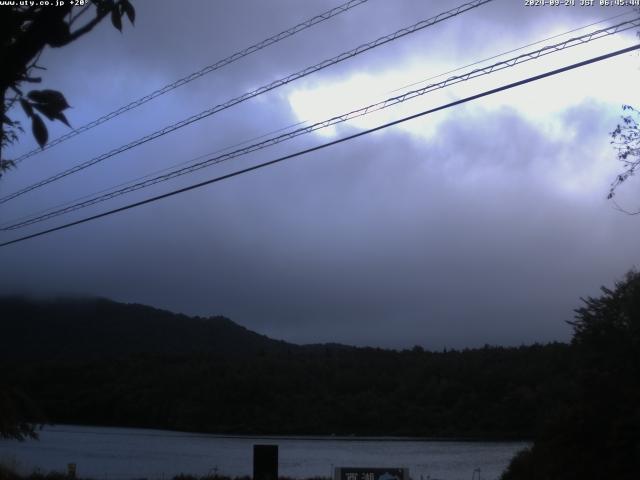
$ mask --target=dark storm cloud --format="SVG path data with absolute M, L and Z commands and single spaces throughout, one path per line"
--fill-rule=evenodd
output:
M 638 262 L 636 239 L 640 224 L 613 211 L 605 199 L 609 169 L 589 188 L 568 180 L 598 169 L 594 153 L 601 154 L 615 116 L 608 103 L 583 101 L 548 120 L 561 121 L 573 138 L 550 134 L 515 108 L 463 107 L 433 118 L 437 132 L 427 137 L 398 128 L 341 145 L 168 200 L 0 251 L 3 272 L 0 291 L 98 295 L 202 315 L 224 314 L 243 325 L 275 337 L 301 342 L 329 341 L 399 347 L 421 344 L 433 348 L 522 343 L 568 339 L 567 324 L 581 296 L 596 293 L 599 284 L 608 284 Z M 81 123 L 336 4 L 332 2 L 139 2 L 138 25 L 121 36 L 106 24 L 83 43 L 50 55 L 49 83 L 74 97 L 74 121 Z M 164 97 L 88 134 L 26 162 L 6 180 L 6 192 L 164 126 L 169 119 L 180 119 L 382 34 L 452 7 L 451 2 L 372 2 L 313 30 Z M 123 155 L 23 200 L 12 215 L 86 193 L 298 121 L 287 101 L 288 88 L 254 100 Z M 415 37 L 300 82 L 308 85 L 397 64 L 404 55 L 428 56 L 455 57 L 457 65 L 548 33 L 545 25 L 565 19 L 565 30 L 608 14 L 579 8 L 573 14 L 525 11 L 518 2 L 498 2 Z M 177 181 L 174 188 L 327 140 L 313 136 Z M 339 133 L 354 133 L 354 127 L 341 127 Z M 469 57 L 469 44 L 479 48 Z

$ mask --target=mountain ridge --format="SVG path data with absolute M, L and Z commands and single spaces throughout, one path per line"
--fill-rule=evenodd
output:
M 3 319 L 3 334 L 0 338 L 0 358 L 18 359 L 22 357 L 52 359 L 119 357 L 144 353 L 171 355 L 216 354 L 227 356 L 254 354 L 265 352 L 280 352 L 303 348 L 299 345 L 274 339 L 248 329 L 223 316 L 200 317 L 187 315 L 136 303 L 117 302 L 103 297 L 34 299 L 22 296 L 0 297 L 0 309 Z
M 437 437 L 530 438 L 543 415 L 561 405 L 570 381 L 573 352 L 567 344 L 498 347 L 432 352 L 419 348 L 397 350 L 329 344 L 300 345 L 272 339 L 249 330 L 224 317 L 191 317 L 137 304 L 124 304 L 104 299 L 35 301 L 0 297 L 0 380 L 33 400 L 48 421 L 59 423 L 138 427 L 214 433 L 249 434 L 345 434 Z

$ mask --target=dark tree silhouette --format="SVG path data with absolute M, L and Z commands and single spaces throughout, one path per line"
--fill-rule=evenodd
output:
M 0 18 L 0 103 L 1 130 L 0 135 L 0 175 L 15 164 L 2 156 L 3 148 L 17 141 L 23 129 L 19 122 L 9 116 L 11 108 L 18 102 L 31 122 L 31 130 L 36 140 L 41 147 L 45 145 L 48 139 L 48 131 L 41 115 L 52 121 L 57 120 L 70 125 L 63 113 L 69 106 L 63 94 L 53 90 L 32 90 L 25 93 L 23 85 L 41 82 L 41 78 L 33 74 L 34 70 L 44 70 L 38 63 L 40 56 L 45 47 L 60 48 L 76 41 L 91 31 L 104 19 L 109 16 L 114 27 L 122 31 L 122 18 L 125 14 L 133 25 L 135 18 L 135 11 L 129 0 L 88 0 L 79 2 L 66 2 L 61 6 L 26 6 L 2 7 Z M 92 18 L 86 15 L 93 10 Z M 73 6 L 78 3 L 82 6 Z
M 618 480 L 636 479 L 640 468 L 640 273 L 632 271 L 611 290 L 603 287 L 600 298 L 586 298 L 584 306 L 576 310 L 576 319 L 571 324 L 574 329 L 572 347 L 575 351 L 576 364 L 571 399 L 566 405 L 550 417 L 531 449 L 520 454 L 513 460 L 502 480 L 543 479 L 555 480 L 614 478 Z
M 122 18 L 125 14 L 133 25 L 135 18 L 135 11 L 129 0 L 85 0 L 77 2 L 70 2 L 57 6 L 35 6 L 23 5 L 11 7 L 1 7 L 0 18 L 0 147 L 0 175 L 14 165 L 12 161 L 3 157 L 3 148 L 17 141 L 23 129 L 19 122 L 10 117 L 10 109 L 18 102 L 31 122 L 31 130 L 41 148 L 48 141 L 48 131 L 42 116 L 51 121 L 57 120 L 70 125 L 63 113 L 69 106 L 63 94 L 54 90 L 32 90 L 26 93 L 23 85 L 39 83 L 42 79 L 33 74 L 34 70 L 44 70 L 38 63 L 41 54 L 46 47 L 59 48 L 76 41 L 91 31 L 104 19 L 109 16 L 114 27 L 122 31 Z M 37 417 L 30 401 L 22 393 L 8 385 L 0 385 L 0 437 L 21 439 L 35 435 L 34 424 L 29 422 Z
M 0 438 L 11 438 L 22 440 L 29 438 L 37 438 L 36 426 L 42 417 L 40 410 L 31 399 L 20 390 L 8 385 L 0 384 Z

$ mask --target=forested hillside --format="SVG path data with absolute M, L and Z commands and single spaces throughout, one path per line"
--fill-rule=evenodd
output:
M 120 358 L 139 353 L 153 353 L 165 355 L 183 355 L 203 353 L 225 356 L 238 356 L 260 352 L 290 350 L 296 346 L 281 341 L 277 341 L 250 331 L 226 318 L 220 316 L 205 318 L 188 316 L 137 304 L 125 304 L 103 299 L 61 299 L 35 301 L 20 297 L 5 297 L 0 300 L 0 311 L 2 315 L 2 335 L 0 339 L 0 360 L 54 360 Z
M 488 347 L 465 351 L 425 352 L 421 348 L 399 351 L 329 345 L 299 346 L 266 338 L 222 318 L 192 318 L 138 305 L 126 305 L 104 300 L 62 301 L 35 303 L 20 299 L 5 299 L 2 307 L 10 313 L 3 321 L 1 376 L 36 402 L 49 422 L 136 426 L 223 433 L 332 434 L 513 438 L 532 437 L 540 420 L 563 401 L 570 375 L 573 354 L 565 344 L 536 345 L 516 348 Z

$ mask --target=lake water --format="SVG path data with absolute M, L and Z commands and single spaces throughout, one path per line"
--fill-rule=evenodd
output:
M 168 479 L 180 473 L 198 475 L 215 474 L 234 476 L 252 476 L 253 444 L 277 444 L 279 448 L 279 475 L 303 479 L 317 476 L 330 477 L 334 467 L 407 467 L 413 479 L 470 480 L 474 475 L 474 470 L 480 469 L 481 478 L 488 480 L 498 478 L 516 452 L 527 446 L 527 442 L 491 442 L 427 441 L 414 439 L 315 437 L 236 437 L 138 429 L 69 426 L 47 426 L 40 433 L 40 440 L 23 442 L 0 440 L 0 462 L 14 466 L 24 474 L 34 470 L 49 471 L 66 471 L 67 463 L 76 463 L 78 476 L 100 479 L 126 480 L 131 479 Z

